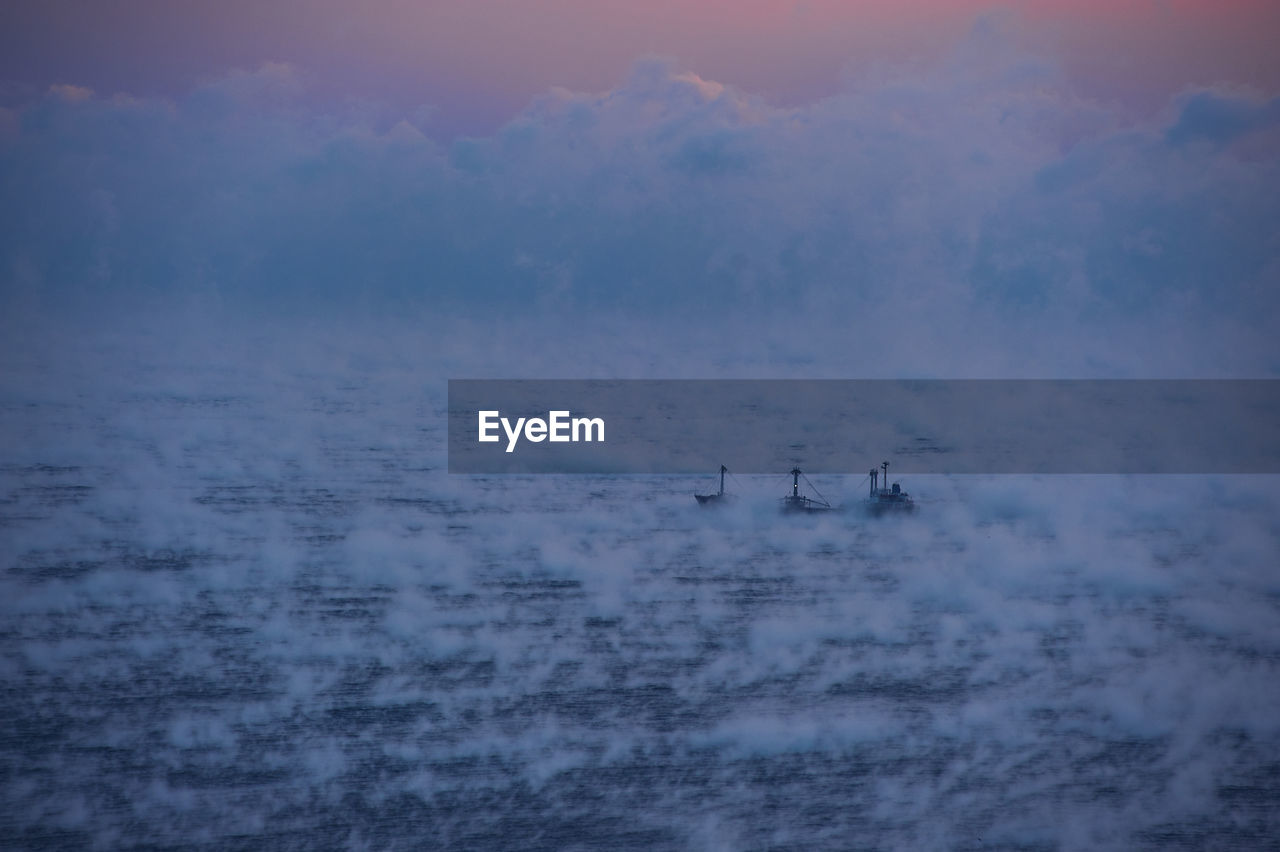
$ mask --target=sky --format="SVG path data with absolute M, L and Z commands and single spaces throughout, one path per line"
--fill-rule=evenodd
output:
M 518 2 L 337 4 L 325 2 L 7 4 L 0 17 L 0 294 L 13 338 L 34 337 L 32 318 L 136 316 L 141 309 L 206 314 L 428 317 L 456 328 L 461 318 L 529 320 L 525 338 L 550 337 L 571 363 L 571 343 L 550 324 L 613 329 L 648 321 L 653 351 L 711 324 L 762 341 L 778 322 L 808 331 L 778 339 L 793 364 L 808 364 L 855 329 L 867 353 L 855 375 L 914 373 L 1273 376 L 1280 364 L 1271 333 L 1280 276 L 1280 63 L 1272 55 L 1280 8 L 1267 2 L 901 2 Z
M 882 64 L 935 61 L 984 14 L 1016 16 L 1020 38 L 1029 49 L 1052 52 L 1077 87 L 1092 96 L 1150 110 L 1189 85 L 1238 85 L 1274 92 L 1280 81 L 1273 45 L 1280 28 L 1280 7 L 1266 0 L 1115 0 L 1027 0 L 997 4 L 974 0 L 706 0 L 698 2 L 611 0 L 480 0 L 470 3 L 375 0 L 357 5 L 336 0 L 189 2 L 131 0 L 109 4 L 55 1 L 9 4 L 0 14 L 0 75 L 14 100 L 59 83 L 88 87 L 102 94 L 175 95 L 236 68 L 250 70 L 269 62 L 294 65 L 318 99 L 362 99 L 399 111 L 423 110 L 433 134 L 491 133 L 537 94 L 555 86 L 598 92 L 617 84 L 637 58 L 652 54 L 672 57 L 685 69 L 783 105 L 796 105 L 834 94 L 846 78 Z

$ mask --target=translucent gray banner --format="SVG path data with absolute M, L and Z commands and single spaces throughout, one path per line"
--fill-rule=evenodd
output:
M 716 471 L 722 463 L 738 473 L 782 473 L 796 466 L 815 473 L 863 473 L 887 458 L 898 473 L 1280 473 L 1280 380 L 450 380 L 449 385 L 448 464 L 450 473 L 599 473 L 686 474 Z

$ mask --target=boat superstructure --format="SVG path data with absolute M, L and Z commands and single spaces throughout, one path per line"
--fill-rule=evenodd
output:
M 894 512 L 913 512 L 916 505 L 908 493 L 902 490 L 899 483 L 895 482 L 890 485 L 887 471 L 889 464 L 886 460 L 881 466 L 883 470 L 883 486 L 879 487 L 878 482 L 881 478 L 879 469 L 873 468 L 869 471 L 870 483 L 870 492 L 866 505 L 869 512 L 876 515 Z

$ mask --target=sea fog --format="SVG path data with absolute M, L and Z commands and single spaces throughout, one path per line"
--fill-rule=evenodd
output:
M 170 321 L 101 331 L 12 329 L 0 399 L 0 665 L 3 671 L 0 836 L 18 848 L 720 849 L 1261 847 L 1280 832 L 1280 484 L 1271 476 L 916 476 L 902 482 L 921 504 L 913 517 L 780 517 L 775 503 L 788 484 L 769 476 L 730 478 L 739 501 L 722 512 L 700 511 L 691 494 L 714 487 L 714 458 L 705 477 L 450 476 L 445 471 L 445 380 L 452 377 L 902 375 L 920 364 L 868 363 L 831 328 L 798 342 L 786 332 L 723 348 L 668 330 L 661 345 L 623 344 L 610 328 L 489 327 L 451 323 L 242 327 L 220 335 Z M 952 362 L 959 374 L 1082 375 L 1085 363 L 994 361 L 1007 339 Z M 864 484 L 815 470 L 810 477 L 835 504 L 854 504 Z M 1111 349 L 1113 375 L 1136 371 Z

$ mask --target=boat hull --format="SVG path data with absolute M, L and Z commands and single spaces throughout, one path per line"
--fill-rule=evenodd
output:
M 911 513 L 915 511 L 915 502 L 909 500 L 869 500 L 864 504 L 867 514 L 874 516 L 880 516 L 890 514 L 900 514 Z

